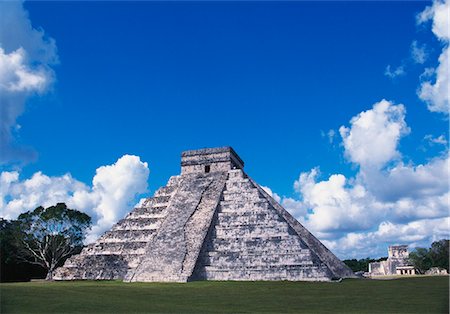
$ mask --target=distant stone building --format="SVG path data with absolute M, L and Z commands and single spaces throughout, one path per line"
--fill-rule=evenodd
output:
M 415 268 L 408 264 L 408 260 L 409 254 L 407 245 L 400 245 L 396 246 L 389 246 L 388 251 L 388 260 L 379 262 L 374 262 L 369 264 L 369 273 L 371 276 L 394 275 L 415 275 Z
M 442 268 L 438 267 L 433 267 L 431 268 L 425 272 L 425 275 L 448 275 L 447 269 Z
M 140 206 L 134 209 L 94 243 L 89 245 L 79 254 L 68 259 L 62 268 L 57 269 L 54 278 L 58 280 L 93 279 L 122 279 L 126 281 L 161 281 L 184 282 L 194 280 L 296 280 L 327 281 L 335 278 L 354 277 L 353 272 L 243 171 L 244 163 L 231 147 L 204 149 L 183 152 L 181 158 L 181 174 L 170 178 L 167 185 L 158 190 Z

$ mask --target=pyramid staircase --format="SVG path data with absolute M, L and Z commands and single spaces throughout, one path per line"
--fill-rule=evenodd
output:
M 134 209 L 123 219 L 119 221 L 108 231 L 95 242 L 84 248 L 80 254 L 73 256 L 66 261 L 63 267 L 57 269 L 55 276 L 55 280 L 68 280 L 89 279 L 102 280 L 123 279 L 129 269 L 133 269 L 139 264 L 142 257 L 145 253 L 148 245 L 151 242 L 167 215 L 167 210 L 170 200 L 178 185 L 178 177 L 172 177 L 166 186 L 156 191 L 154 196 L 147 199 L 141 206 Z
M 92 279 L 122 279 L 128 282 L 138 281 L 157 282 L 184 282 L 192 280 L 303 280 L 326 281 L 336 278 L 353 277 L 352 271 L 344 264 L 242 170 L 243 162 L 230 147 L 183 152 L 182 157 L 182 174 L 171 178 L 166 186 L 160 189 L 140 207 L 133 210 L 94 243 L 88 246 L 78 255 L 71 257 L 54 275 L 55 280 Z
M 241 169 L 230 171 L 222 199 L 217 210 L 217 216 L 200 255 L 193 279 L 198 280 L 295 280 L 299 278 L 306 280 L 327 280 L 334 275 L 329 269 L 296 233 L 286 220 L 279 215 L 277 211 L 249 178 L 248 179 Z

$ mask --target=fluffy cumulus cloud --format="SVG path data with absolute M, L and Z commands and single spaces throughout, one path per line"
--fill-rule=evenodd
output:
M 386 256 L 387 252 L 386 249 L 388 245 L 395 243 L 406 243 L 413 247 L 428 247 L 430 243 L 444 238 L 448 238 L 449 233 L 450 217 L 435 219 L 424 219 L 415 221 L 405 224 L 397 224 L 387 221 L 380 223 L 376 230 L 365 233 L 359 233 L 351 232 L 336 240 L 323 240 L 324 244 L 337 254 L 341 256 L 368 257 L 366 256 Z
M 385 100 L 375 103 L 371 109 L 358 114 L 350 120 L 350 124 L 339 129 L 346 158 L 357 167 L 357 174 L 351 178 L 341 174 L 333 174 L 321 180 L 320 168 L 314 168 L 307 172 L 302 172 L 294 184 L 294 189 L 297 194 L 296 199 L 277 196 L 281 204 L 341 257 L 360 257 L 384 255 L 387 245 L 397 243 L 407 243 L 413 246 L 420 245 L 429 245 L 432 240 L 449 236 L 449 191 L 448 187 L 450 162 L 447 150 L 426 163 L 417 165 L 404 163 L 398 147 L 401 138 L 411 132 L 405 121 L 405 106 Z M 272 194 L 277 195 L 267 188 Z
M 58 63 L 57 51 L 55 41 L 46 35 L 42 29 L 34 29 L 21 1 L 0 1 L 0 8 L 0 136 L 0 163 L 15 161 L 22 161 L 33 158 L 34 152 L 24 147 L 16 146 L 14 139 L 14 135 L 20 127 L 17 123 L 17 118 L 24 112 L 27 99 L 37 94 L 43 94 L 50 88 L 54 80 L 54 72 L 51 67 Z
M 405 121 L 405 107 L 402 105 L 394 105 L 385 99 L 374 105 L 372 109 L 361 113 L 351 119 L 351 129 L 344 126 L 340 127 L 339 131 L 343 140 L 346 155 L 352 162 L 356 163 L 365 168 L 374 167 L 378 168 L 382 166 L 387 162 L 394 159 L 400 155 L 397 149 L 397 145 L 401 137 L 410 132 Z
M 88 242 L 92 242 L 101 234 L 108 229 L 128 212 L 135 203 L 136 196 L 146 192 L 149 173 L 148 163 L 141 161 L 139 157 L 130 155 L 124 155 L 113 164 L 97 168 L 96 173 L 92 181 L 92 185 L 88 186 L 74 178 L 69 174 L 57 177 L 51 177 L 39 172 L 35 173 L 32 177 L 24 180 L 19 180 L 19 173 L 15 171 L 9 172 L 1 172 L 0 177 L 0 216 L 7 219 L 14 219 L 21 213 L 35 208 L 39 206 L 50 206 L 60 202 L 66 202 L 68 206 L 85 212 L 93 218 L 93 227 L 88 236 Z
M 306 224 L 322 238 L 334 237 L 350 231 L 361 230 L 365 230 L 370 227 L 374 217 L 372 217 L 375 213 L 366 211 L 366 204 L 372 203 L 374 207 L 377 205 L 364 187 L 359 184 L 351 184 L 347 178 L 341 174 L 333 174 L 327 180 L 321 181 L 316 180 L 319 174 L 318 167 L 309 172 L 301 173 L 299 179 L 294 183 L 294 187 L 302 198 L 305 207 L 311 210 L 305 217 L 297 217 Z M 380 203 L 376 211 L 380 213 L 383 209 Z
M 450 93 L 449 89 L 450 83 L 450 72 L 449 64 L 450 52 L 449 48 L 450 34 L 450 23 L 449 19 L 450 5 L 450 0 L 435 0 L 432 5 L 428 7 L 418 15 L 417 19 L 419 24 L 422 24 L 431 21 L 432 25 L 432 31 L 437 38 L 441 41 L 443 48 L 441 55 L 439 57 L 439 63 L 435 71 L 434 80 L 425 80 L 422 82 L 418 92 L 419 97 L 426 102 L 429 110 L 433 112 L 440 112 L 448 115 L 450 107 Z

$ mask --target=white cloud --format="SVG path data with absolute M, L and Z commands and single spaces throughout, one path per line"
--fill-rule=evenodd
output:
M 434 0 L 432 6 L 429 6 L 422 12 L 417 16 L 417 20 L 418 24 L 422 24 L 432 20 L 432 32 L 436 35 L 438 39 L 449 42 L 450 38 L 449 16 L 450 8 L 450 2 L 447 0 L 442 1 L 440 0 Z
M 325 181 L 317 182 L 318 170 L 319 169 L 315 168 L 306 173 L 301 173 L 299 179 L 295 181 L 294 186 L 301 196 L 305 207 L 313 210 L 305 217 L 298 217 L 312 230 L 319 233 L 322 238 L 327 238 L 327 234 L 335 232 L 342 232 L 358 230 L 364 230 L 371 227 L 373 220 L 374 211 L 376 208 L 378 214 L 384 210 L 383 206 L 377 204 L 362 185 L 349 183 L 345 176 L 341 174 L 336 174 L 332 175 Z M 367 208 L 367 204 L 371 204 L 373 210 L 368 212 Z M 290 206 L 285 207 L 291 212 Z
M 51 74 L 43 66 L 36 69 L 31 69 L 26 59 L 26 53 L 24 49 L 20 48 L 8 54 L 5 53 L 4 49 L 0 47 L 0 89 L 5 92 L 25 92 L 32 91 L 41 92 L 45 90 L 50 80 Z
M 402 76 L 406 74 L 405 70 L 403 65 L 398 67 L 392 70 L 390 65 L 388 65 L 385 70 L 384 75 L 392 79 L 398 77 L 398 76 Z
M 66 201 L 71 198 L 73 191 L 84 190 L 88 188 L 82 183 L 72 178 L 69 173 L 59 177 L 50 177 L 40 172 L 36 172 L 31 178 L 21 181 L 19 181 L 17 172 L 3 172 L 1 176 L 13 177 L 14 179 L 3 193 L 2 200 L 4 203 L 0 211 L 2 217 L 9 219 L 16 218 L 21 213 L 28 210 L 33 209 L 40 205 L 47 206 L 53 205 L 63 200 Z
M 364 233 L 349 233 L 337 240 L 324 240 L 323 243 L 339 256 L 347 258 L 357 258 L 372 257 L 387 256 L 387 247 L 390 245 L 403 244 L 407 243 L 412 247 L 428 247 L 431 242 L 445 238 L 449 239 L 450 220 L 449 216 L 444 218 L 419 220 L 405 224 L 395 224 L 388 221 L 384 221 L 380 223 L 375 231 Z
M 450 85 L 450 78 L 449 80 L 450 72 L 449 64 L 450 52 L 448 45 L 440 55 L 439 60 L 439 65 L 436 70 L 436 77 L 434 83 L 431 81 L 426 81 L 422 82 L 418 92 L 419 97 L 426 103 L 429 110 L 433 112 L 439 112 L 447 114 L 449 113 L 450 95 L 449 87 Z
M 119 159 L 115 164 L 101 167 L 96 170 L 96 174 L 93 179 L 93 186 L 92 191 L 94 195 L 99 196 L 99 201 L 94 210 L 99 217 L 97 224 L 93 228 L 93 234 L 98 235 L 109 229 L 112 225 L 126 214 L 134 204 L 136 195 L 143 193 L 147 190 L 147 181 L 149 174 L 148 164 L 140 161 L 139 157 L 135 156 L 125 155 Z
M 433 137 L 431 134 L 427 134 L 426 136 L 425 134 L 424 140 L 426 140 L 432 146 L 435 144 L 443 145 L 447 145 L 448 143 L 448 142 L 443 134 L 437 137 Z
M 449 166 L 449 160 L 447 156 L 444 157 L 440 156 L 434 158 L 426 164 L 414 166 L 415 165 L 406 165 L 400 162 L 393 167 L 383 171 L 366 173 L 364 176 L 364 182 L 372 194 L 376 195 L 378 199 L 385 201 L 397 201 L 403 198 L 418 199 L 422 199 L 426 197 L 436 197 L 444 194 L 448 190 Z
M 60 202 L 66 202 L 69 207 L 83 211 L 90 215 L 93 220 L 93 227 L 88 236 L 87 242 L 92 242 L 101 234 L 112 226 L 115 222 L 123 217 L 134 205 L 136 196 L 146 192 L 149 173 L 148 164 L 141 161 L 139 157 L 130 155 L 125 155 L 120 158 L 114 164 L 97 168 L 91 187 L 75 179 L 69 174 L 57 177 L 50 177 L 40 172 L 35 173 L 31 178 L 24 180 L 19 180 L 19 172 L 2 172 L 0 176 L 1 187 L 0 192 L 0 216 L 7 219 L 15 219 L 21 213 L 35 208 L 39 206 L 50 206 Z
M 293 199 L 295 198 L 286 197 L 282 197 L 284 198 L 280 198 L 280 204 L 285 208 L 289 208 L 289 211 L 293 216 L 298 217 L 303 217 L 307 214 L 308 210 L 308 207 L 301 201 Z
M 448 115 L 450 107 L 450 95 L 449 91 L 450 81 L 449 63 L 450 53 L 449 49 L 450 33 L 450 23 L 449 19 L 450 5 L 450 0 L 441 1 L 439 0 L 435 0 L 432 6 L 427 7 L 424 11 L 419 14 L 417 18 L 419 24 L 422 24 L 428 21 L 432 20 L 432 31 L 437 38 L 442 42 L 444 46 L 441 54 L 439 58 L 439 64 L 436 70 L 436 76 L 434 82 L 430 81 L 423 81 L 418 91 L 419 97 L 426 103 L 429 110 L 433 112 L 440 112 Z
M 383 100 L 373 105 L 372 109 L 362 112 L 351 119 L 349 127 L 342 126 L 340 132 L 342 137 L 345 156 L 354 164 L 360 167 L 357 174 L 349 178 L 341 174 L 333 174 L 323 180 L 319 180 L 320 174 L 319 168 L 314 168 L 307 172 L 302 172 L 293 185 L 299 199 L 281 197 L 282 205 L 341 257 L 364 257 L 385 255 L 387 246 L 396 243 L 406 243 L 412 246 L 430 244 L 431 239 L 449 236 L 448 222 L 449 218 L 449 200 L 450 194 L 448 189 L 450 161 L 447 153 L 436 157 L 421 165 L 406 164 L 402 162 L 402 156 L 398 149 L 400 138 L 409 132 L 409 128 L 406 124 L 404 106 Z M 443 136 L 439 141 L 446 140 Z
M 55 41 L 51 38 L 47 37 L 42 29 L 34 30 L 21 1 L 0 1 L 0 8 L 1 15 L 0 20 L 0 109 L 0 148 L 1 154 L 0 163 L 15 161 L 25 161 L 34 157 L 34 152 L 29 149 L 15 145 L 13 132 L 19 129 L 16 120 L 24 111 L 26 102 L 32 95 L 45 93 L 54 82 L 54 73 L 51 66 L 57 63 L 58 59 Z
M 273 193 L 271 189 L 269 187 L 265 186 L 261 186 L 262 189 L 268 194 L 276 201 L 279 203 L 281 202 L 281 198 L 277 193 Z
M 426 67 L 428 68 L 425 68 L 423 72 L 420 76 L 420 80 L 423 80 L 431 78 L 435 73 L 436 72 L 434 68 L 430 67 Z
M 405 119 L 405 109 L 403 105 L 396 105 L 386 100 L 382 100 L 374 105 L 373 109 L 362 112 L 350 120 L 351 128 L 341 126 L 339 130 L 342 137 L 346 155 L 351 161 L 363 167 L 374 167 L 379 168 L 385 165 L 389 161 L 396 158 L 400 155 L 397 149 L 397 145 L 401 137 L 409 133 L 409 129 L 406 124 Z
M 411 56 L 413 61 L 418 64 L 424 64 L 428 57 L 428 53 L 427 53 L 425 45 L 419 45 L 417 41 L 413 41 L 411 45 Z
M 17 181 L 19 177 L 19 173 L 16 171 L 12 171 L 10 172 L 2 172 L 0 175 L 0 208 L 4 208 L 6 204 L 6 197 L 8 196 L 11 184 Z

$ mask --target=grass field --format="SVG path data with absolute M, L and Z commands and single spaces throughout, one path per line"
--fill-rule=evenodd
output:
M 300 313 L 449 313 L 449 277 L 414 277 L 394 280 L 372 280 L 354 279 L 331 283 L 297 282 L 193 282 L 185 284 L 161 283 L 124 283 L 117 281 L 101 281 L 9 283 L 0 285 L 1 313 L 78 313 L 82 312 L 97 313 L 169 312 L 174 313 L 246 313 L 251 312 Z

